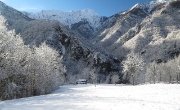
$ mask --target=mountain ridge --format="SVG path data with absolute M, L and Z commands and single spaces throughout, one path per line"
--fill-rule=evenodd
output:
M 26 15 L 30 17 L 30 18 L 37 19 L 42 19 L 57 20 L 61 22 L 63 24 L 69 27 L 70 29 L 72 25 L 73 24 L 78 23 L 78 22 L 83 21 L 85 21 L 83 20 L 88 21 L 93 28 L 97 28 L 100 24 L 99 24 L 101 17 L 100 15 L 99 15 L 94 11 L 90 9 L 86 9 L 82 10 L 77 10 L 77 11 L 75 10 L 67 12 L 62 11 L 58 10 L 42 10 L 41 12 L 33 13 L 23 13 Z
M 100 24 L 101 20 L 100 19 L 104 16 L 99 15 L 98 13 L 91 9 L 85 9 L 81 10 L 74 10 L 67 12 L 59 10 L 43 10 L 40 12 L 31 13 L 27 12 L 23 12 L 23 13 L 31 18 L 36 19 L 42 19 L 57 20 L 61 22 L 62 24 L 67 25 L 70 29 L 71 27 L 71 25 L 77 23 L 82 20 L 87 20 L 93 28 L 97 28 Z M 163 3 L 167 3 L 174 0 L 153 0 L 153 1 L 145 3 L 141 3 L 141 4 L 138 3 L 128 10 L 131 10 L 136 7 L 143 9 L 146 13 L 150 13 L 154 7 L 158 5 Z M 71 17 L 71 18 L 69 17 L 70 15 Z

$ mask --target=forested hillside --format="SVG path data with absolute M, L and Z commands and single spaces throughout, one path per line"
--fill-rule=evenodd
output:
M 179 64 L 180 44 L 179 46 L 180 38 L 180 13 L 179 15 L 180 9 L 180 1 L 174 0 L 170 0 L 158 1 L 159 0 L 146 3 L 142 4 L 138 4 L 133 7 L 125 12 L 119 13 L 109 18 L 104 22 L 100 28 L 99 32 L 96 37 L 92 40 L 95 44 L 103 47 L 109 52 L 122 61 L 124 71 L 121 72 L 124 73 L 124 80 L 131 83 L 136 84 L 147 83 L 151 82 L 154 83 L 159 82 L 172 83 L 180 81 L 180 77 L 178 72 L 179 70 Z M 142 62 L 142 65 L 137 63 Z
M 121 81 L 121 73 L 117 72 L 120 71 L 119 62 L 115 62 L 115 59 L 100 48 L 93 45 L 87 40 L 83 38 L 77 33 L 69 30 L 68 28 L 57 21 L 49 20 L 35 20 L 30 18 L 18 11 L 8 6 L 2 2 L 0 2 L 0 67 L 0 100 L 2 100 L 40 95 L 50 93 L 55 90 L 61 85 L 66 84 L 75 83 L 76 80 L 80 78 L 85 78 L 91 83 L 105 83 L 108 76 L 112 73 L 118 77 L 113 81 Z

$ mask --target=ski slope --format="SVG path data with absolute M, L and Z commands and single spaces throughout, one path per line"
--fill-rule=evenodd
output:
M 4 101 L 0 102 L 0 110 L 180 110 L 180 85 L 176 84 L 157 84 L 153 85 L 153 84 L 133 86 L 129 85 L 97 85 L 96 87 L 93 85 L 87 84 L 89 85 L 78 85 L 74 86 L 72 85 L 64 86 L 60 87 L 60 89 L 51 94 L 27 98 L 17 99 L 8 101 Z

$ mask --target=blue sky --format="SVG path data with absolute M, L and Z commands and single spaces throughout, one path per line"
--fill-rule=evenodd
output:
M 91 9 L 95 11 L 99 14 L 103 16 L 110 16 L 114 14 L 128 9 L 137 3 L 141 3 L 150 1 L 152 0 L 0 0 L 2 1 L 8 5 L 12 7 L 21 11 L 36 12 L 43 10 L 50 10 L 54 9 L 55 10 L 68 11 L 84 9 Z

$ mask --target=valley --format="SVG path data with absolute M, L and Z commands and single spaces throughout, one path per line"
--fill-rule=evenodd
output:
M 11 7 L 0 1 L 0 91 L 0 100 L 6 100 L 27 97 L 49 94 L 56 90 L 63 85 L 73 84 L 77 79 L 86 79 L 88 83 L 94 84 L 126 84 L 137 85 L 149 83 L 166 83 L 170 84 L 175 83 L 180 83 L 180 16 L 180 0 L 154 0 L 146 3 L 136 4 L 131 8 L 108 17 L 99 15 L 98 13 L 90 9 L 77 10 L 66 12 L 55 10 L 44 10 L 36 13 L 24 12 L 19 11 Z

